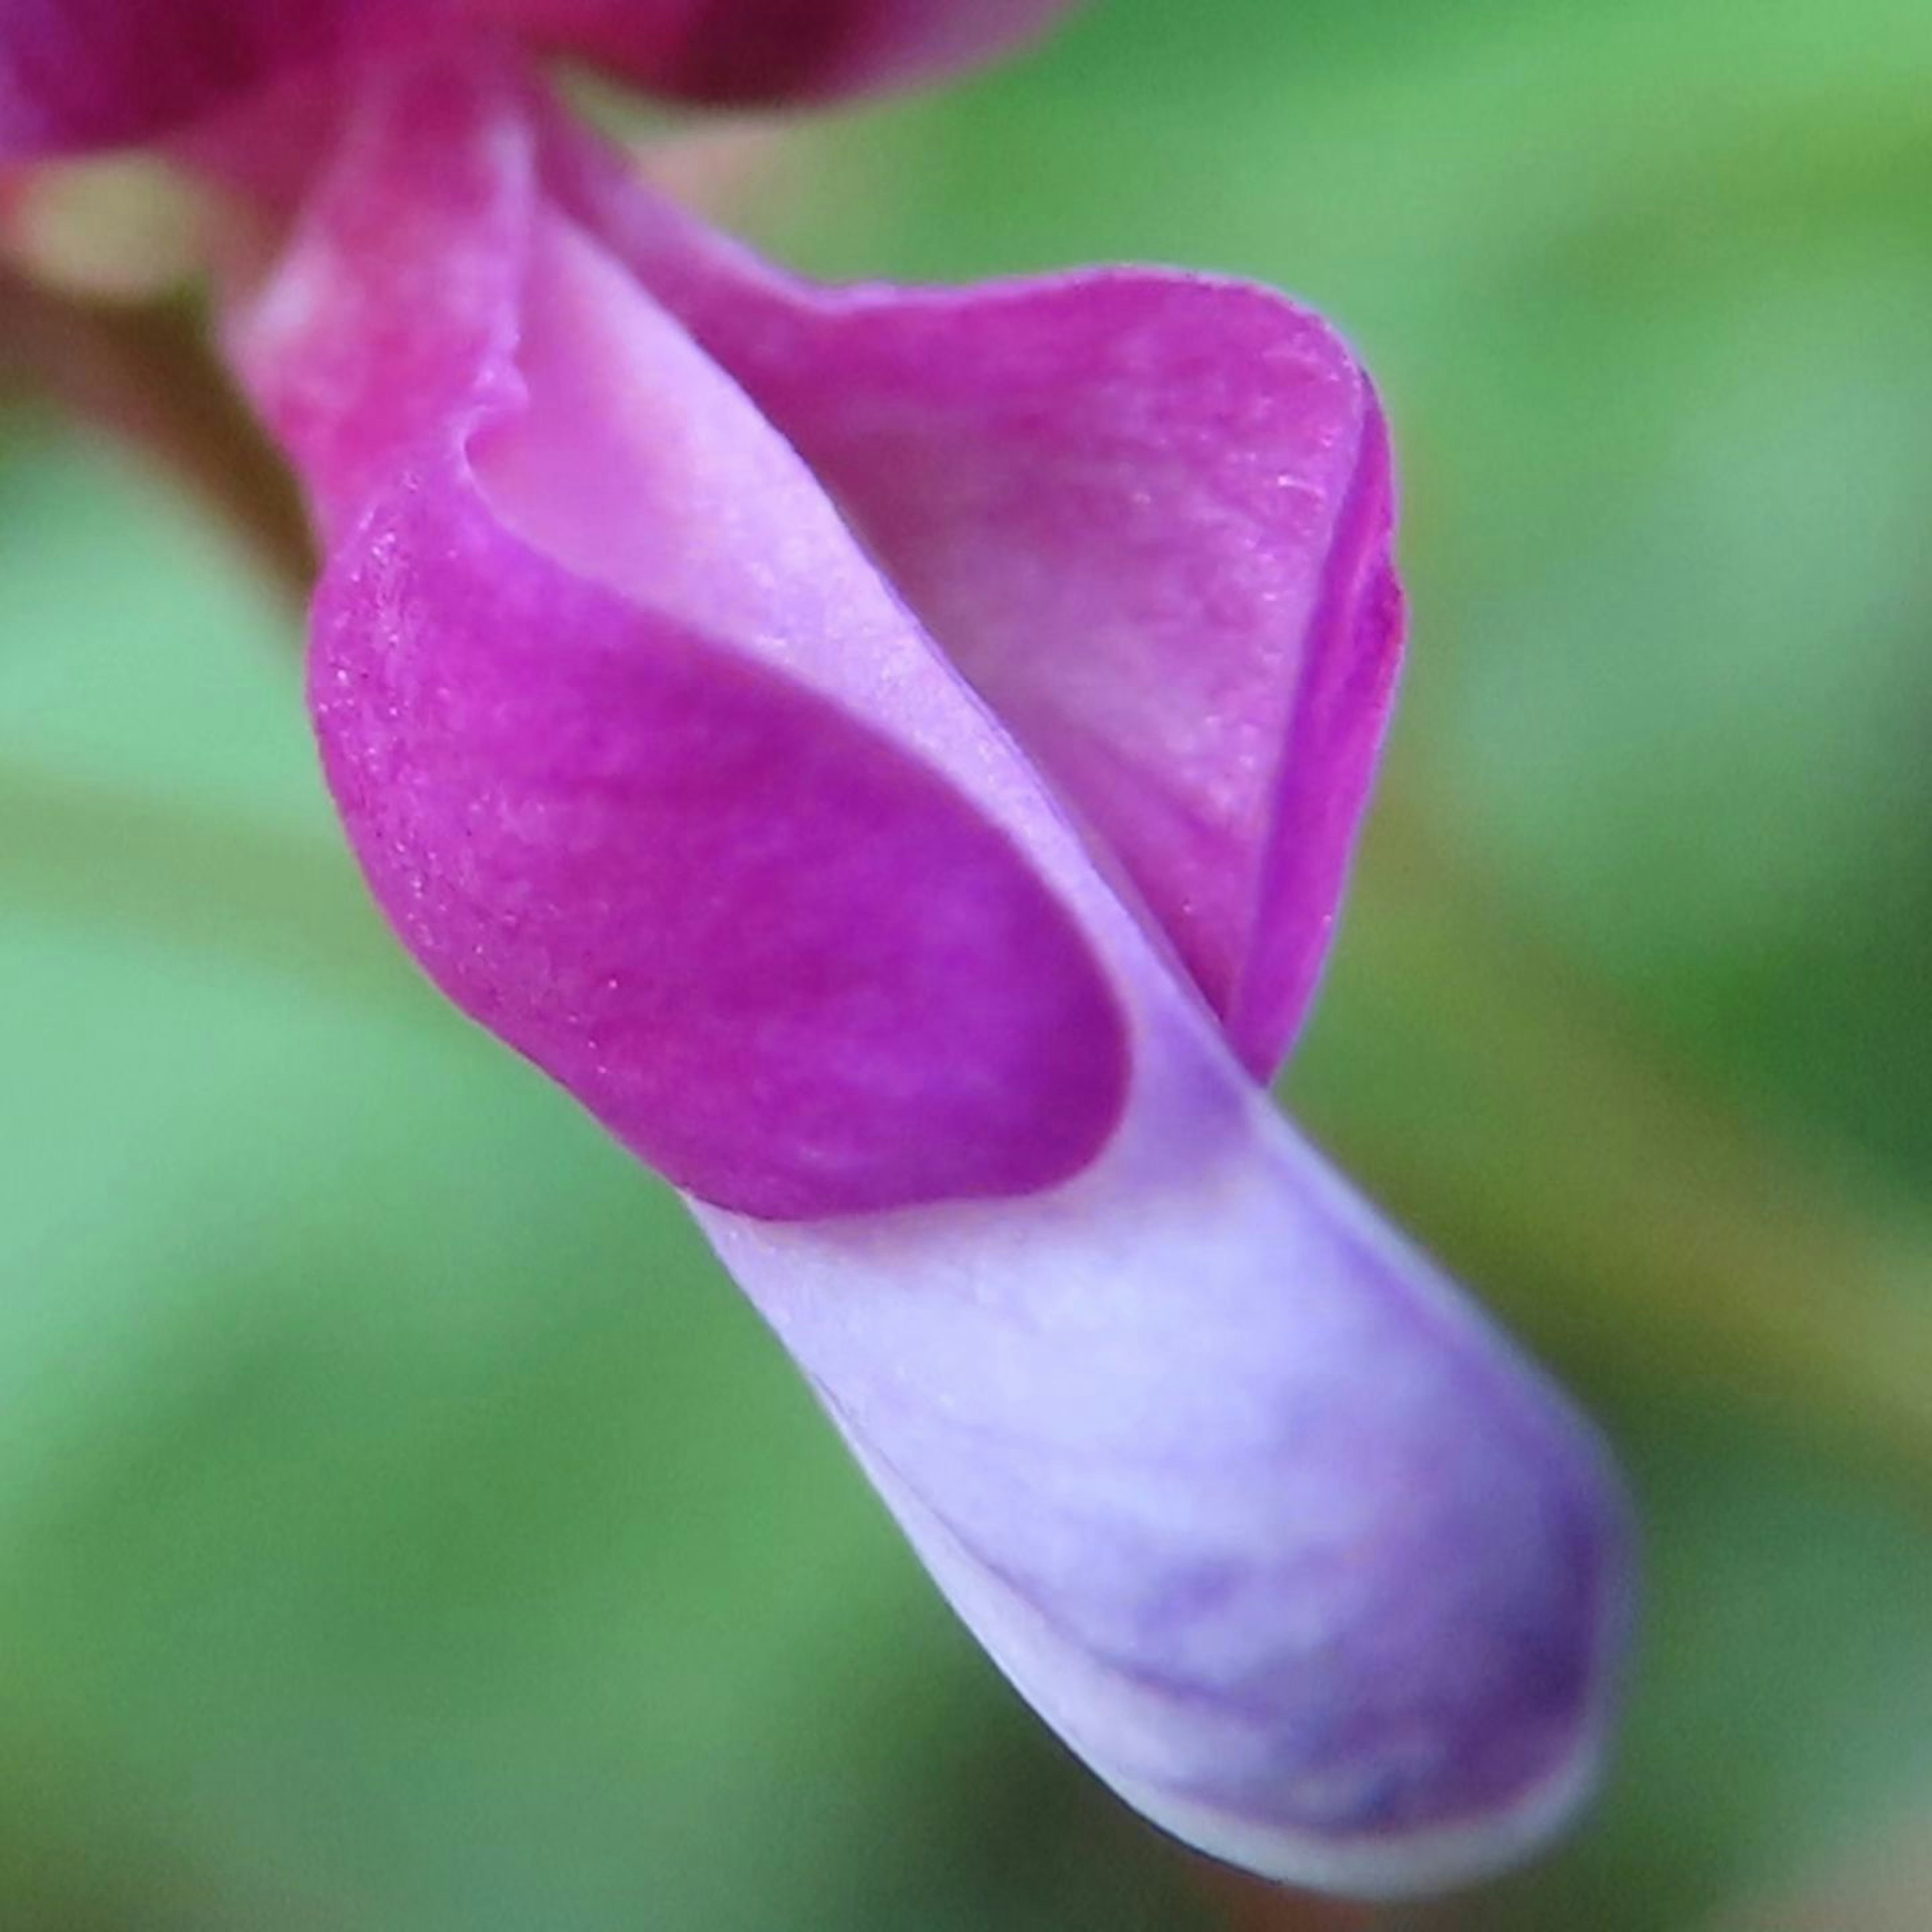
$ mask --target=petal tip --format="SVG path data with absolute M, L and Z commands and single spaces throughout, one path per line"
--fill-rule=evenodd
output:
M 1506 1808 L 1479 1818 L 1392 1837 L 1374 1834 L 1340 1838 L 1306 1832 L 1227 1813 L 1127 1781 L 1112 1783 L 1116 1793 L 1161 1828 L 1201 1852 L 1274 1882 L 1346 1898 L 1384 1901 L 1419 1898 L 1461 1888 L 1494 1876 L 1533 1856 L 1568 1826 L 1595 1794 L 1604 1774 L 1605 1724 L 1592 1725 L 1562 1762 Z
M 1374 1804 L 1364 1803 L 1360 1826 L 1272 1817 L 1152 1782 L 1100 1772 L 1113 1790 L 1156 1826 L 1199 1851 L 1274 1882 L 1360 1900 L 1397 1900 L 1455 1891 L 1491 1878 L 1536 1856 L 1577 1821 L 1604 1783 L 1636 1619 L 1634 1514 L 1607 1454 L 1592 1439 L 1568 1504 L 1586 1544 L 1576 1563 L 1584 1616 L 1522 1644 L 1526 1654 L 1540 1650 L 1556 1662 L 1522 1673 L 1526 1697 L 1502 1700 L 1489 1739 L 1465 1714 L 1461 1744 L 1440 1756 L 1434 1778 L 1400 1780 L 1399 1822 L 1368 1822 Z M 1487 1766 L 1500 1759 L 1522 1766 L 1522 1773 L 1500 1790 L 1484 1778 Z

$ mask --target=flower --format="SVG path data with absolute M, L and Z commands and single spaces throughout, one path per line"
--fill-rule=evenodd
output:
M 428 976 L 679 1186 L 966 1622 L 1048 1722 L 1124 1797 L 1185 1839 L 1273 1876 L 1368 1894 L 1450 1883 L 1520 1854 L 1568 1813 L 1597 1762 L 1628 1613 L 1628 1540 L 1621 1496 L 1598 1442 L 1563 1400 L 1296 1136 L 1264 1094 L 1312 994 L 1391 700 L 1402 632 L 1386 430 L 1367 378 L 1326 324 L 1265 290 L 1188 273 L 1118 269 L 970 290 L 814 289 L 770 270 L 671 206 L 553 102 L 501 22 L 704 96 L 818 92 L 973 50 L 913 31 L 938 16 L 913 4 L 610 6 L 587 0 L 307 9 L 294 38 L 266 0 L 222 58 L 168 67 L 154 92 L 55 58 L 104 12 L 153 26 L 153 6 L 34 3 L 0 40 L 0 127 L 40 146 L 156 131 L 221 105 L 191 151 L 256 196 L 277 238 L 224 302 L 226 352 L 307 488 L 326 558 L 314 604 L 309 694 L 328 782 L 375 899 Z M 291 63 L 318 114 L 294 136 L 273 86 Z

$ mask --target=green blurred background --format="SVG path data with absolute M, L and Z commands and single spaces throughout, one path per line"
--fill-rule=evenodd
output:
M 1648 1532 L 1648 1612 L 1625 1740 L 1602 1802 L 1562 1848 L 1506 1884 L 1376 1923 L 1515 1930 L 1932 1926 L 1932 13 L 1922 0 L 1098 0 L 1041 55 L 947 94 L 820 124 L 732 190 L 753 232 L 825 272 L 954 278 L 1111 257 L 1168 260 L 1264 277 L 1336 316 L 1379 374 L 1403 452 L 1414 640 L 1404 706 L 1342 947 L 1286 1097 L 1316 1135 L 1501 1309 L 1606 1420 L 1634 1478 Z M 672 1201 L 541 1080 L 442 1010 L 398 962 L 333 841 L 296 697 L 293 614 L 180 487 L 17 396 L 0 418 L 0 1915 L 7 1932 L 626 1932 L 1285 1927 L 1316 1922 L 1156 1840 L 1066 1760 L 962 1636 Z

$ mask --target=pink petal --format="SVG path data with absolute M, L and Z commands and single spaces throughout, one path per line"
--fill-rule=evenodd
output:
M 237 315 L 232 339 L 250 384 L 307 473 L 335 542 L 316 611 L 311 695 L 330 784 L 377 899 L 424 967 L 464 1010 L 542 1065 L 646 1160 L 700 1197 L 764 1216 L 821 1215 L 1038 1189 L 1090 1161 L 1118 1117 L 1127 1055 L 1117 1001 L 1054 876 L 1079 857 L 1015 755 L 898 608 L 802 466 L 727 380 L 592 242 L 537 204 L 518 86 L 462 62 L 424 66 L 371 93 L 276 274 Z
M 328 781 L 374 895 L 418 962 L 460 1007 L 542 1066 L 644 1158 L 693 1194 L 764 1216 L 827 1215 L 950 1197 L 1025 1192 L 1063 1178 L 1090 1160 L 1117 1114 L 1123 1064 L 1118 1018 L 1076 927 L 1010 843 L 934 773 L 830 703 L 693 626 L 590 585 L 517 539 L 458 476 L 412 476 L 337 555 L 317 602 L 310 691 Z
M 593 62 L 652 90 L 704 101 L 772 103 L 818 100 L 921 82 L 987 60 L 1043 29 L 1072 0 L 468 0 L 478 14 L 504 22 L 539 46 Z
M 813 290 L 783 280 L 633 189 L 582 144 L 555 164 L 565 193 L 806 456 L 928 628 L 1120 862 L 1258 1076 L 1270 1072 L 1292 1042 L 1319 974 L 1388 719 L 1401 650 L 1402 604 L 1389 554 L 1394 497 L 1387 436 L 1372 388 L 1344 344 L 1317 317 L 1264 290 L 1177 272 L 1118 270 L 964 290 Z
M 292 459 L 328 536 L 339 536 L 362 514 L 368 500 L 424 453 L 446 457 L 484 416 L 511 407 L 522 394 L 512 368 L 535 211 L 524 81 L 512 67 L 481 55 L 372 71 L 356 108 L 332 118 L 324 137 L 334 148 L 290 177 L 300 218 L 271 274 L 231 298 L 226 316 L 226 345 L 255 403 Z M 249 148 L 260 133 L 252 116 L 224 133 L 224 146 Z

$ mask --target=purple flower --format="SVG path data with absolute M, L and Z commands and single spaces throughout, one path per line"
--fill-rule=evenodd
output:
M 1372 1894 L 1453 1882 L 1521 1853 L 1569 1811 L 1595 1766 L 1626 1616 L 1628 1552 L 1620 1496 L 1596 1441 L 1562 1398 L 1274 1112 L 1264 1091 L 1312 997 L 1385 723 L 1400 650 L 1388 438 L 1367 379 L 1324 322 L 1268 291 L 1192 274 L 1119 269 L 968 290 L 816 289 L 778 275 L 669 206 L 557 108 L 485 16 L 698 96 L 817 94 L 980 52 L 1049 8 L 419 0 L 411 8 L 32 2 L 0 28 L 0 141 L 18 152 L 158 132 L 223 106 L 192 151 L 256 193 L 278 235 L 266 266 L 227 300 L 227 352 L 306 484 L 328 559 L 315 601 L 309 692 L 328 780 L 375 898 L 430 978 L 681 1188 L 964 1619 L 1047 1720 L 1123 1796 L 1184 1838 L 1274 1876 Z M 261 93 L 292 72 L 318 110 L 290 168 L 285 101 Z M 178 37 L 152 74 L 134 58 L 166 16 Z

